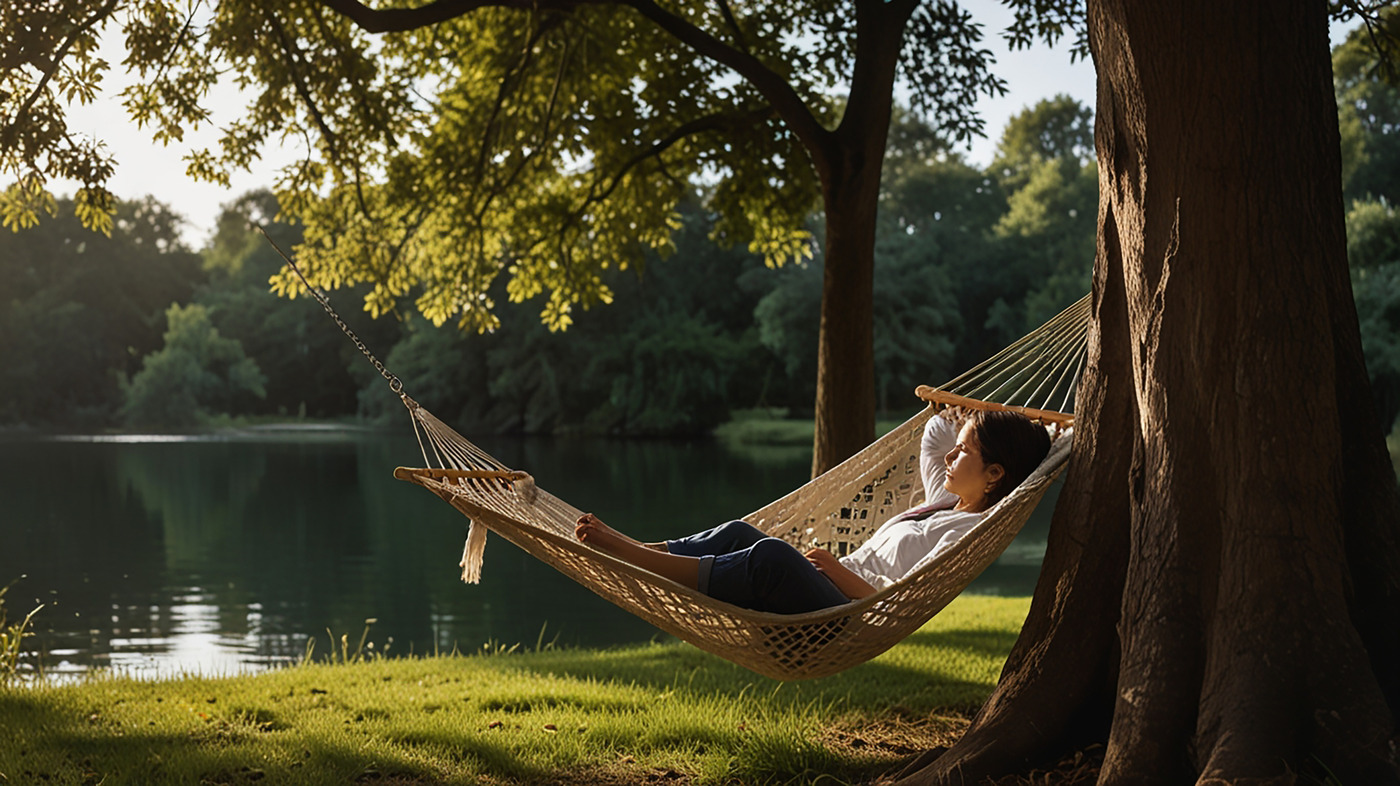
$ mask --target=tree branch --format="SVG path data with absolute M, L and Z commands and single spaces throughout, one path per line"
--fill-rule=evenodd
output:
M 734 33 L 735 39 L 743 52 L 750 53 L 749 47 L 745 39 L 742 31 L 733 13 L 732 8 L 728 0 L 717 0 L 718 5 L 723 16 Z
M 531 152 L 521 157 L 507 177 L 494 183 L 487 192 L 479 208 L 474 213 L 474 223 L 479 227 L 495 199 L 507 190 L 518 178 L 531 161 L 537 158 L 542 162 L 547 160 L 546 152 L 550 145 L 549 130 L 562 84 L 565 71 L 570 59 L 572 50 L 566 40 L 564 51 L 560 59 L 550 97 L 545 110 L 538 144 L 532 148 Z
M 620 0 L 620 4 L 631 7 L 697 53 L 736 72 L 761 93 L 778 115 L 814 158 L 826 157 L 831 133 L 821 126 L 805 103 L 787 81 L 752 55 L 728 45 L 682 18 L 662 8 L 652 0 Z
M 336 34 L 326 23 L 325 17 L 318 12 L 311 15 L 322 37 L 335 52 L 345 73 L 353 73 L 354 69 L 351 60 L 353 53 L 353 46 L 350 42 L 340 39 Z M 349 85 L 358 96 L 361 103 L 367 105 L 375 100 L 367 94 L 365 83 L 359 80 L 350 80 Z M 389 149 L 397 148 L 398 144 L 390 125 L 386 122 L 384 126 L 385 140 L 386 144 Z
M 465 15 L 480 8 L 495 7 L 538 11 L 559 10 L 567 11 L 584 4 L 595 4 L 590 0 L 435 0 L 427 5 L 415 8 L 373 9 L 356 0 L 320 0 L 322 5 L 348 18 L 369 33 L 403 32 L 430 26 Z
M 523 80 L 533 61 L 536 47 L 544 34 L 558 24 L 551 19 L 547 18 L 540 23 L 533 26 L 522 50 L 520 60 L 504 74 L 500 81 L 482 136 L 481 145 L 476 165 L 477 176 L 481 177 L 485 170 L 498 128 L 498 122 L 502 110 L 514 90 Z
M 757 122 L 771 116 L 774 111 L 772 107 L 765 106 L 742 113 L 716 113 L 702 117 L 679 126 L 666 136 L 626 161 L 612 176 L 606 188 L 599 193 L 597 183 L 577 209 L 562 222 L 557 233 L 541 238 L 530 244 L 530 251 L 552 237 L 562 237 L 563 232 L 579 220 L 590 205 L 606 200 L 619 185 L 624 176 L 634 168 L 649 159 L 654 158 L 660 159 L 661 154 L 672 146 L 689 136 L 706 131 L 720 130 L 741 123 Z
M 99 22 L 114 12 L 121 0 L 110 0 L 107 4 L 98 10 L 90 17 L 75 27 L 50 59 L 49 68 L 45 69 L 41 78 L 14 116 L 14 120 L 0 130 L 0 139 L 8 138 L 19 121 L 27 115 L 61 65 L 68 51 L 78 38 Z
M 723 122 L 733 116 L 726 113 L 716 113 L 681 125 L 664 138 L 655 142 L 626 161 L 612 177 L 607 187 L 599 194 L 595 187 L 584 201 L 576 215 L 581 216 L 583 208 L 590 204 L 606 200 L 630 171 L 648 159 L 657 158 L 666 150 L 688 136 L 706 131 L 721 130 L 730 124 Z M 768 106 L 751 114 L 756 119 L 769 114 L 772 110 Z
M 286 58 L 288 69 L 294 89 L 305 105 L 313 120 L 327 141 L 333 160 L 339 160 L 339 146 L 336 134 L 328 125 L 310 93 L 301 73 L 301 59 L 294 42 L 290 40 L 275 14 L 263 5 L 261 9 L 267 22 L 277 39 L 279 48 Z
M 278 40 L 279 47 L 285 56 L 295 90 L 306 106 L 307 110 L 327 143 L 332 162 L 337 166 L 343 166 L 343 161 L 337 136 L 328 124 L 313 98 L 300 70 L 302 59 L 294 41 L 290 40 L 275 14 L 264 5 L 261 7 L 265 17 Z M 376 220 L 368 205 L 363 189 L 361 168 L 358 159 L 354 159 L 354 187 L 358 204 L 363 215 L 372 221 Z
M 161 80 L 187 36 L 193 28 L 194 21 L 199 8 L 198 3 L 192 3 L 184 24 L 171 47 L 167 52 L 161 63 L 153 81 Z
M 561 90 L 566 68 L 572 56 L 573 49 L 570 42 L 566 40 L 564 46 L 544 114 L 543 121 L 539 136 L 540 141 L 539 150 L 547 149 L 550 144 L 549 134 L 550 128 Z
M 435 0 L 427 5 L 409 9 L 372 9 L 357 0 L 319 0 L 323 5 L 345 16 L 366 31 L 374 33 L 406 31 L 428 26 L 464 15 L 480 8 L 492 7 L 539 11 L 571 11 L 583 5 L 623 5 L 634 9 L 677 40 L 705 58 L 732 69 L 757 89 L 814 157 L 825 157 L 830 133 L 820 125 L 810 110 L 785 79 L 747 52 L 729 45 L 677 15 L 660 7 L 652 0 Z

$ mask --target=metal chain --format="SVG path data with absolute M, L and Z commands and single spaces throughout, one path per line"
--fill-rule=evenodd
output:
M 301 281 L 307 289 L 355 346 L 362 353 L 389 384 L 391 391 L 397 395 L 403 396 L 403 384 L 397 376 L 390 372 L 340 316 L 330 304 L 328 296 L 311 284 L 291 258 L 277 244 L 270 236 L 262 225 L 254 224 L 257 228 Z

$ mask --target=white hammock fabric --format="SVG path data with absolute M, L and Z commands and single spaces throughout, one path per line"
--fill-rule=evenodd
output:
M 612 602 L 689 643 L 766 676 L 784 680 L 824 677 L 871 659 L 915 631 L 949 603 L 1008 547 L 1067 460 L 1072 436 L 1071 406 L 1076 379 L 1083 363 L 1088 312 L 1087 297 L 1028 336 L 938 391 L 921 387 L 919 393 L 935 403 L 843 463 L 743 519 L 764 532 L 803 549 L 821 545 L 840 557 L 859 546 L 885 521 L 922 500 L 919 451 L 924 423 L 945 403 L 1017 409 L 1047 425 L 1053 439 L 1050 453 L 1029 478 L 999 503 L 958 542 L 914 572 L 869 598 L 805 614 L 779 615 L 732 606 L 637 567 L 574 539 L 574 523 L 583 512 L 537 487 L 529 474 L 505 467 L 405 395 L 427 467 L 395 469 L 395 476 L 432 490 L 473 522 L 462 561 L 464 581 L 478 579 L 488 528 Z

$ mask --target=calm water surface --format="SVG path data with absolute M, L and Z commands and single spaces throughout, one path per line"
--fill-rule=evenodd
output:
M 370 619 L 369 642 L 392 653 L 477 650 L 484 645 L 547 642 L 591 647 L 648 640 L 666 635 L 606 602 L 494 535 L 488 542 L 482 583 L 469 587 L 458 580 L 465 519 L 432 494 L 391 477 L 393 466 L 422 464 L 411 434 L 339 430 L 320 432 L 263 432 L 216 438 L 128 437 L 0 440 L 0 586 L 20 578 L 6 596 L 11 620 L 44 603 L 35 620 L 36 636 L 28 641 L 45 673 L 58 678 L 102 666 L 147 676 L 185 672 L 220 674 L 260 669 L 300 659 L 312 639 L 321 655 L 343 634 L 354 648 Z M 532 471 L 541 487 L 647 540 L 675 536 L 746 514 L 806 481 L 810 463 L 809 449 L 736 449 L 718 443 L 500 437 L 479 442 L 506 465 Z M 1054 496 L 1050 496 L 1006 555 L 974 584 L 973 591 L 1023 595 L 1033 590 Z

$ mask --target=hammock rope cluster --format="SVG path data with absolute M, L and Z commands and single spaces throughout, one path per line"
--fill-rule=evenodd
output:
M 941 388 L 920 387 L 915 393 L 929 402 L 925 409 L 841 464 L 743 519 L 767 534 L 784 540 L 802 550 L 821 545 L 840 557 L 858 547 L 886 520 L 923 500 L 919 453 L 924 424 L 946 406 L 1016 410 L 1045 426 L 1052 436 L 1051 450 L 1040 466 L 961 539 L 911 574 L 867 598 L 805 614 L 773 614 L 733 606 L 659 576 L 578 541 L 572 532 L 581 510 L 539 488 L 527 472 L 509 468 L 448 426 L 402 391 L 402 384 L 380 364 L 332 309 L 326 296 L 301 280 L 387 380 L 408 409 L 425 466 L 395 468 L 393 476 L 430 490 L 472 522 L 461 562 L 464 582 L 479 581 L 487 530 L 493 531 L 597 594 L 680 639 L 758 673 L 784 681 L 827 676 L 875 657 L 918 629 L 959 594 L 1007 548 L 1067 461 L 1073 429 L 1072 398 L 1084 358 L 1089 306 L 1087 297 L 1001 352 Z M 291 259 L 283 255 L 292 270 L 302 276 Z

